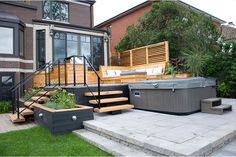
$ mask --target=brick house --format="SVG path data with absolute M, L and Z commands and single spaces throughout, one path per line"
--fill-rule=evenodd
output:
M 150 1 L 148 0 L 134 7 L 103 22 L 95 26 L 97 28 L 109 31 L 111 35 L 110 46 L 110 61 L 111 65 L 115 65 L 118 64 L 118 52 L 116 52 L 115 47 L 124 36 L 126 32 L 126 29 L 128 26 L 137 24 L 138 20 L 144 16 L 151 8 L 154 1 Z M 178 3 L 197 12 L 200 12 L 206 14 L 206 15 L 211 17 L 215 23 L 219 31 L 220 31 L 220 27 L 222 23 L 226 22 L 205 12 L 194 7 L 179 0 L 177 0 Z
M 0 1 L 0 100 L 9 98 L 10 93 L 6 91 L 17 82 L 44 65 L 45 63 L 73 55 L 85 55 L 97 69 L 99 65 L 107 65 L 108 61 L 107 54 L 108 52 L 107 31 L 101 30 L 93 27 L 93 5 L 96 0 L 73 0 L 53 1 L 49 0 L 37 1 L 25 0 L 23 1 Z

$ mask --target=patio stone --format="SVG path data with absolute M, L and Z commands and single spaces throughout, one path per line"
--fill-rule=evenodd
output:
M 233 111 L 224 113 L 223 115 L 218 115 L 203 113 L 197 113 L 186 116 L 179 116 L 136 110 L 124 111 L 121 115 L 95 114 L 95 121 L 84 121 L 85 129 L 90 129 L 96 133 L 98 133 L 103 136 L 107 136 L 111 139 L 116 139 L 116 140 L 127 144 L 131 146 L 136 146 L 142 149 L 152 151 L 158 154 L 169 155 L 207 155 L 227 144 L 231 141 L 236 137 L 236 99 L 224 99 L 222 102 L 233 105 Z M 226 152 L 230 150 L 223 150 Z
M 35 123 L 31 122 L 25 122 L 21 124 L 15 124 L 10 121 L 9 116 L 11 114 L 6 113 L 8 114 L 0 114 L 0 133 L 2 133 L 12 131 L 26 129 L 31 128 L 35 126 Z

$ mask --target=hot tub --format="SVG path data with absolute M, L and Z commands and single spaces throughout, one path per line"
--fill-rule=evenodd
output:
M 216 80 L 214 79 L 198 77 L 192 77 L 194 78 L 176 79 L 152 80 L 145 81 L 141 82 L 129 83 L 130 97 L 130 103 L 134 105 L 136 109 L 140 109 L 160 112 L 181 115 L 181 114 L 185 115 L 200 111 L 200 105 L 201 99 L 211 98 L 212 97 L 216 97 Z

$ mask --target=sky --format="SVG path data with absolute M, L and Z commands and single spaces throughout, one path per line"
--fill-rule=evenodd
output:
M 236 25 L 236 0 L 182 0 L 182 1 L 191 5 L 206 12 L 223 20 L 227 22 L 232 22 Z M 139 4 L 147 0 L 96 0 L 96 2 L 94 6 L 94 19 L 95 25 L 96 25 L 110 18 Z

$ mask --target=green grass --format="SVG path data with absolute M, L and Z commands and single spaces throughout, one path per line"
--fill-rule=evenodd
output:
M 63 135 L 59 135 L 55 136 L 50 134 L 47 130 L 41 127 L 35 127 L 30 129 L 20 131 L 16 131 L 5 133 L 0 133 L 0 156 L 57 156 L 111 156 L 111 155 L 88 143 L 72 133 Z

